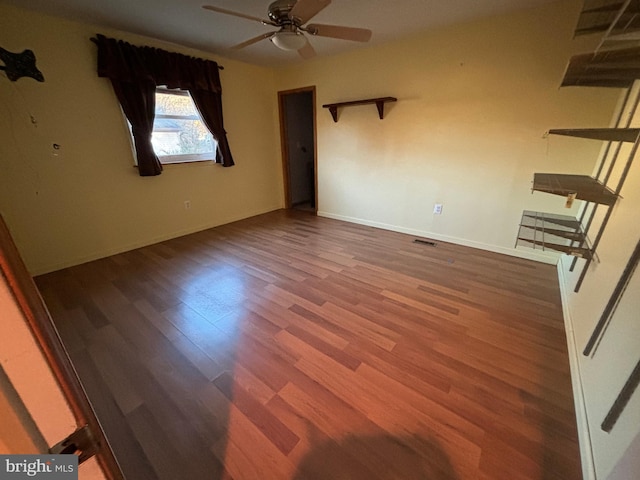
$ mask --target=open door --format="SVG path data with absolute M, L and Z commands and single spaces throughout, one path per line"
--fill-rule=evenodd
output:
M 3 332 L 0 336 L 0 404 L 3 408 L 0 424 L 0 454 L 30 454 L 73 453 L 79 456 L 79 476 L 80 480 L 103 478 L 110 480 L 124 480 L 123 475 L 84 391 L 42 299 L 18 252 L 3 219 L 0 215 L 0 316 Z
M 317 192 L 317 167 L 315 91 L 315 87 L 307 87 L 298 89 L 278 92 L 280 121 L 281 143 L 283 159 L 283 167 L 286 207 L 316 212 L 318 203 Z

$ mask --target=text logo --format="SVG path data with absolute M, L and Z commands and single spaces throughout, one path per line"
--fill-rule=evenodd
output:
M 24 479 L 28 480 L 32 479 L 39 480 L 78 480 L 78 457 L 75 455 L 0 455 L 0 480 L 19 480 Z

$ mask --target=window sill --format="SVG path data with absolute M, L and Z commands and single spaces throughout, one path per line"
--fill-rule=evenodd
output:
M 217 165 L 213 159 L 209 159 L 205 160 L 187 160 L 167 162 L 161 162 L 162 167 L 171 167 L 181 165 L 200 165 L 204 166 L 209 165 Z M 139 165 L 135 164 L 132 166 L 137 169 Z
M 173 165 L 188 164 L 202 164 L 215 163 L 214 159 L 183 159 L 185 160 L 160 161 L 163 166 Z

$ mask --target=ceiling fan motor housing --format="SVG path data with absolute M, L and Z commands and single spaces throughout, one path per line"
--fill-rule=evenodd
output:
M 269 5 L 268 12 L 268 16 L 272 21 L 278 25 L 285 25 L 293 23 L 289 17 L 289 13 L 293 7 L 297 2 L 294 0 L 277 0 Z

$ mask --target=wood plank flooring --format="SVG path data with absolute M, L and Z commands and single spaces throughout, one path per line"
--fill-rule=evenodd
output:
M 444 243 L 434 247 L 413 243 L 413 237 L 296 212 L 278 211 L 38 277 L 39 287 L 128 480 L 303 479 L 568 480 L 581 478 L 575 419 L 563 322 L 555 267 Z

